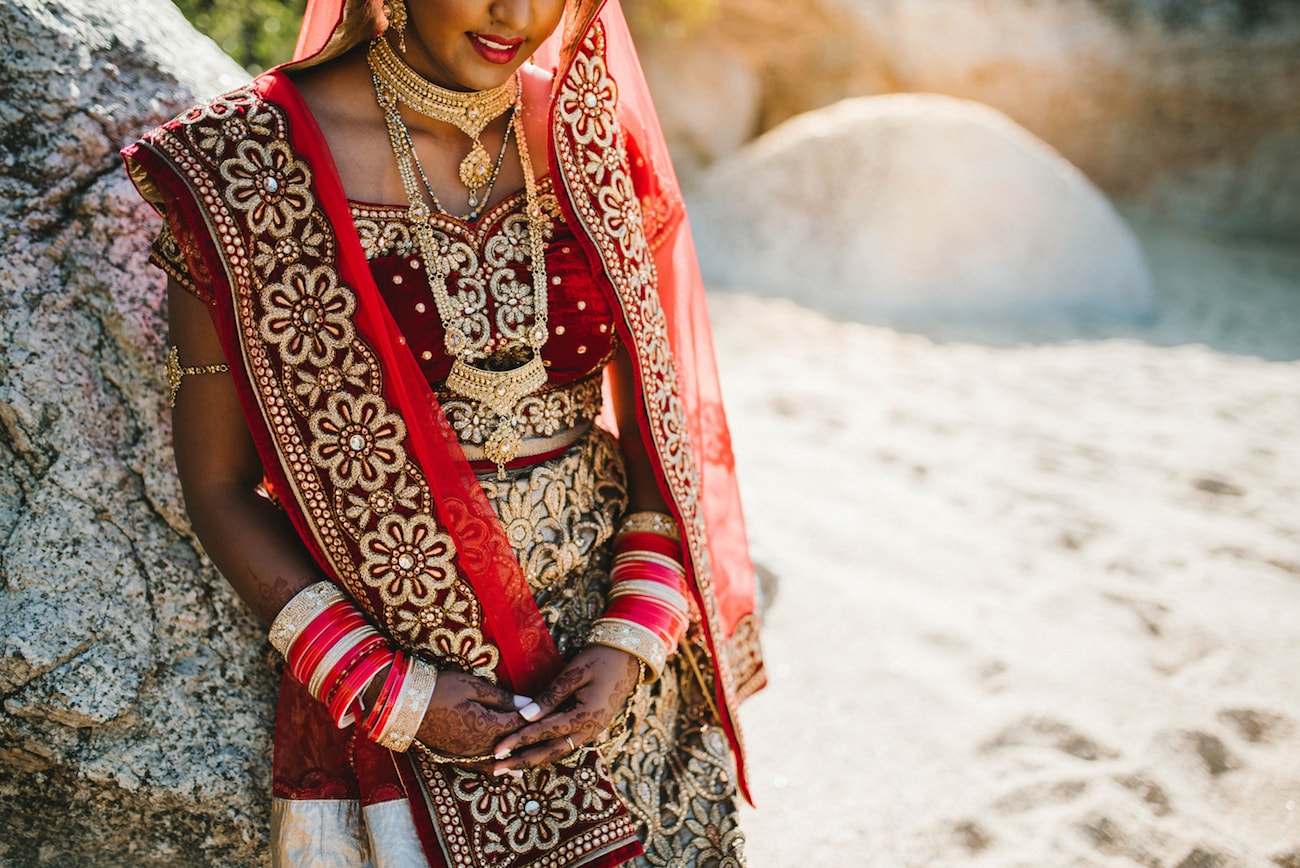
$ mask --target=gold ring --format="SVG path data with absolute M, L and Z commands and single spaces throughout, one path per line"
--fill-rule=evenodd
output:
M 569 747 L 571 752 L 576 751 L 576 746 L 571 736 L 567 735 L 566 734 L 565 739 Z

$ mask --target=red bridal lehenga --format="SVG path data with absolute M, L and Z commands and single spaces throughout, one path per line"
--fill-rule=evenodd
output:
M 578 649 L 607 605 L 613 537 L 627 505 L 623 463 L 602 395 L 603 368 L 623 346 L 637 372 L 639 422 L 662 490 L 681 529 L 693 612 L 687 635 L 659 678 L 638 689 L 626 727 L 614 740 L 513 781 L 449 764 L 417 745 L 399 755 L 335 726 L 324 708 L 287 674 L 283 679 L 275 733 L 273 843 L 278 864 L 532 866 L 643 864 L 677 866 L 744 864 L 735 801 L 746 790 L 736 705 L 763 684 L 753 585 L 701 288 L 679 192 L 617 4 L 570 2 L 562 30 L 526 70 L 527 87 L 549 106 L 532 135 L 549 138 L 550 165 L 538 188 L 551 228 L 545 240 L 551 335 L 543 350 L 549 382 L 511 408 L 527 454 L 500 472 L 484 450 L 497 422 L 491 411 L 448 392 L 443 330 L 405 206 L 348 201 L 316 124 L 285 72 L 275 71 L 185 113 L 124 151 L 132 179 L 166 218 L 152 260 L 209 306 L 272 490 L 323 571 L 402 650 L 525 692 L 543 685 Z M 449 264 L 448 287 L 481 286 L 494 322 L 527 321 L 531 280 L 523 193 L 504 198 L 472 222 L 441 214 L 432 225 Z M 355 45 L 374 31 L 368 4 L 313 3 L 299 55 L 325 57 Z

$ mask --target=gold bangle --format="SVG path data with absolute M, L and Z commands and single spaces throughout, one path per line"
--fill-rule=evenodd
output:
M 669 651 L 662 640 L 652 631 L 641 625 L 619 618 L 607 618 L 601 617 L 594 622 L 587 638 L 587 644 L 602 645 L 624 651 L 643 661 L 650 670 L 653 676 L 650 680 L 657 679 L 666 662 Z
M 282 609 L 272 623 L 268 638 L 275 649 L 283 656 L 287 656 L 289 650 L 300 634 L 317 616 L 331 605 L 347 599 L 338 587 L 328 581 L 319 581 L 299 591 Z
M 200 366 L 182 366 L 179 361 L 179 351 L 177 345 L 172 345 L 168 352 L 165 364 L 165 372 L 170 388 L 170 406 L 175 407 L 177 394 L 185 375 L 197 375 L 219 373 L 227 373 L 231 370 L 228 365 L 223 363 Z
M 627 514 L 620 524 L 618 534 L 641 532 L 647 532 L 666 537 L 676 542 L 680 542 L 680 530 L 675 520 L 666 513 L 650 511 L 642 511 Z
M 399 695 L 395 700 L 396 705 L 385 728 L 374 740 L 382 746 L 399 753 L 409 749 L 423 720 L 436 685 L 438 670 L 425 661 L 412 657 L 407 675 Z

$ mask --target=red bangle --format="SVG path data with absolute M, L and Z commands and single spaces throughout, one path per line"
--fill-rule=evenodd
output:
M 315 643 L 317 637 L 347 612 L 355 609 L 349 601 L 343 600 L 329 606 L 314 618 L 300 633 L 285 653 L 285 657 L 295 678 L 305 684 L 311 670 L 307 669 L 305 675 L 300 675 L 299 668 L 296 664 Z
M 407 656 L 399 665 L 396 661 L 385 682 L 382 692 L 385 701 L 376 704 L 374 724 L 368 727 L 367 736 L 372 740 L 377 741 L 387 726 L 397 705 L 398 700 L 415 658 Z
M 337 694 L 356 667 L 362 663 L 372 653 L 387 643 L 377 632 L 371 631 L 369 635 L 363 637 L 337 661 L 330 671 L 320 674 L 320 700 L 331 708 Z
M 614 600 L 602 617 L 609 618 L 617 618 L 635 623 L 655 633 L 670 647 L 675 645 L 682 625 L 685 621 L 685 615 L 679 611 L 652 597 L 636 595 L 627 595 Z
M 645 580 L 652 581 L 684 594 L 685 586 L 681 575 L 661 565 L 647 562 L 635 561 L 629 561 L 617 565 L 610 571 L 611 581 L 615 584 L 625 581 L 634 580 Z
M 315 669 L 333 646 L 351 631 L 367 623 L 363 615 L 349 602 L 344 601 L 329 608 L 313 621 L 289 650 L 287 658 L 292 673 L 302 684 L 308 684 Z
M 398 673 L 404 671 L 406 656 L 401 650 L 394 649 L 389 671 L 387 674 L 373 705 L 368 711 L 361 723 L 361 731 L 369 737 L 382 714 L 383 710 L 390 701 L 395 678 L 400 680 Z
M 341 729 L 353 723 L 356 717 L 353 708 L 359 698 L 377 674 L 393 658 L 393 653 L 387 646 L 386 641 L 379 637 L 379 642 L 371 646 L 361 658 L 343 678 L 331 697 L 329 705 L 330 714 L 337 726 Z

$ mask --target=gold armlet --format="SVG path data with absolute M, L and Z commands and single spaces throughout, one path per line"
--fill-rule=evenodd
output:
M 168 352 L 165 365 L 166 376 L 171 390 L 170 399 L 170 406 L 175 407 L 176 397 L 185 375 L 227 373 L 231 370 L 227 364 L 216 364 L 188 367 L 180 365 L 178 346 L 172 345 Z

